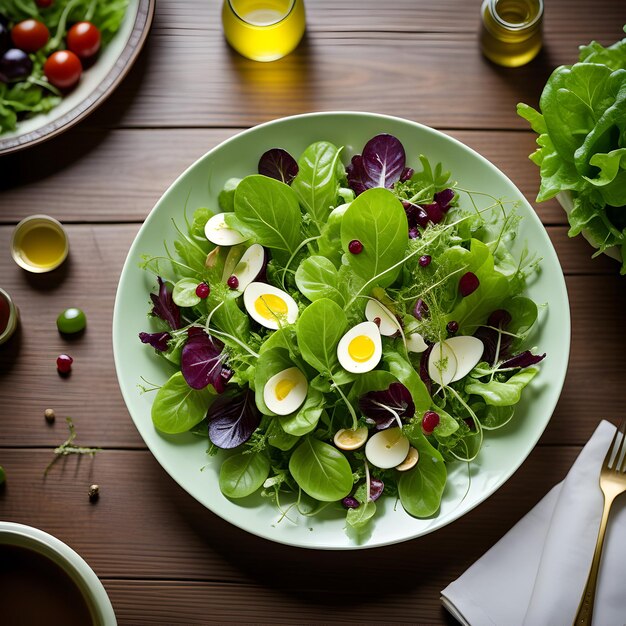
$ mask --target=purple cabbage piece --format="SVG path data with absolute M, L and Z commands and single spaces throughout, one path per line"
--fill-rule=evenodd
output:
M 390 188 L 399 181 L 405 167 L 406 155 L 402 144 L 395 136 L 388 134 L 380 134 L 369 140 L 365 146 L 362 153 L 363 169 L 373 184 L 370 186 Z
M 412 313 L 414 317 L 420 321 L 428 316 L 429 310 L 428 306 L 421 297 L 419 298 L 414 305 Z
M 168 350 L 168 342 L 171 338 L 171 335 L 167 332 L 162 332 L 152 333 L 140 332 L 139 337 L 142 343 L 151 345 L 155 349 L 162 352 Z
M 400 182 L 404 182 L 408 181 L 412 177 L 414 173 L 414 169 L 409 167 L 405 167 L 400 177 Z
M 428 214 L 425 209 L 420 206 L 404 200 L 402 203 L 406 213 L 409 229 L 410 230 L 419 226 L 423 228 L 427 226 L 429 219 Z
M 542 355 L 533 355 L 530 350 L 527 350 L 514 356 L 501 364 L 499 369 L 510 368 L 526 368 L 536 364 L 543 360 L 546 356 L 546 352 Z
M 286 150 L 279 148 L 272 148 L 264 153 L 261 157 L 258 164 L 258 173 L 278 180 L 286 184 L 290 185 L 298 173 L 299 169 L 297 162 Z
M 444 213 L 440 206 L 437 202 L 421 205 L 421 207 L 426 213 L 428 217 L 428 221 L 430 221 L 435 224 L 438 224 L 442 222 L 444 218 Z
M 259 425 L 261 421 L 261 416 L 256 406 L 253 392 L 248 389 L 235 396 L 225 394 L 218 397 L 209 408 L 207 415 L 208 421 L 208 432 L 211 442 L 216 446 L 223 449 L 233 449 L 246 442 Z
M 213 385 L 217 393 L 223 393 L 227 382 L 232 375 L 232 371 L 225 366 L 226 356 L 223 352 L 224 344 L 220 341 L 207 335 L 202 329 L 192 328 L 181 354 L 181 371 L 188 385 L 195 389 L 203 389 L 209 384 Z
M 509 354 L 509 350 L 513 340 L 513 336 L 505 333 L 499 333 L 497 329 L 505 329 L 511 321 L 511 316 L 509 312 L 503 309 L 499 309 L 492 312 L 488 319 L 488 326 L 480 326 L 473 335 L 483 342 L 484 348 L 482 359 L 490 365 L 494 365 L 497 357 L 504 357 Z M 499 352 L 497 355 L 498 345 L 498 336 L 500 335 L 500 343 Z
M 452 189 L 448 188 L 434 194 L 434 201 L 438 204 L 442 211 L 446 212 L 449 208 L 449 206 L 453 199 L 454 199 L 455 193 Z
M 351 162 L 346 169 L 348 179 L 348 183 L 357 196 L 370 187 L 370 181 L 364 169 L 362 155 L 356 155 L 352 157 Z
M 383 481 L 377 478 L 372 477 L 370 480 L 370 500 L 375 501 L 381 496 L 384 490 L 384 485 Z
M 415 412 L 415 406 L 411 395 L 408 389 L 403 384 L 396 382 L 390 384 L 386 390 L 368 392 L 359 398 L 359 409 L 366 418 L 368 422 L 376 424 L 376 430 L 382 430 L 393 425 L 396 421 L 395 414 L 399 417 L 412 417 Z
M 355 509 L 359 507 L 360 506 L 360 502 L 353 496 L 347 496 L 342 500 L 342 504 L 345 508 L 350 509 Z
M 153 305 L 152 314 L 162 319 L 169 324 L 170 327 L 175 330 L 181 328 L 180 315 L 180 310 L 172 298 L 172 291 L 168 289 L 165 282 L 158 276 L 159 290 L 158 294 L 151 293 L 150 295 Z

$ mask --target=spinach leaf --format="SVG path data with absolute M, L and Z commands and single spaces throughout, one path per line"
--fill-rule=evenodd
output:
M 401 269 L 400 264 L 404 258 L 408 243 L 408 224 L 405 212 L 400 202 L 391 191 L 383 188 L 373 188 L 361 193 L 350 205 L 342 218 L 341 229 L 341 242 L 349 264 L 355 273 L 367 281 L 372 281 L 372 286 L 377 285 L 383 287 L 389 286 L 397 277 Z M 359 240 L 364 247 L 359 254 L 350 254 L 348 246 L 352 240 Z
M 282 427 L 278 418 L 273 418 L 270 422 L 266 430 L 267 440 L 270 445 L 282 451 L 288 451 L 294 446 L 299 439 L 299 437 L 285 432 Z
M 301 156 L 298 162 L 299 171 L 292 183 L 292 188 L 297 195 L 300 202 L 315 222 L 319 225 L 323 224 L 336 203 L 338 194 L 339 184 L 336 174 L 336 170 L 340 152 L 337 147 L 327 141 L 320 141 L 310 145 Z
M 515 406 L 491 406 L 481 402 L 473 404 L 472 408 L 476 414 L 482 426 L 485 430 L 494 430 L 503 426 L 511 420 L 515 411 Z
M 338 449 L 309 435 L 293 452 L 289 461 L 289 469 L 296 482 L 303 491 L 312 497 L 323 502 L 329 502 L 342 499 L 350 493 L 353 485 L 353 479 L 351 467 L 347 459 Z
M 327 298 L 342 306 L 346 303 L 338 288 L 339 280 L 338 272 L 332 262 L 322 256 L 309 256 L 300 265 L 296 271 L 295 278 L 298 288 L 309 300 L 314 301 L 323 298 Z
M 184 433 L 203 420 L 209 407 L 216 397 L 213 387 L 208 387 L 199 390 L 193 389 L 187 384 L 181 372 L 176 372 L 158 391 L 153 403 L 151 411 L 152 420 L 156 428 L 162 432 L 170 434 Z
M 225 496 L 232 498 L 241 498 L 250 495 L 260 488 L 269 475 L 270 467 L 270 461 L 267 455 L 261 452 L 253 453 L 239 453 L 225 459 L 220 468 L 219 481 L 220 489 Z
M 312 387 L 309 387 L 306 400 L 299 410 L 289 415 L 279 418 L 280 424 L 285 433 L 298 437 L 302 436 L 311 432 L 316 428 L 324 409 L 324 396 L 320 391 Z
M 447 477 L 447 472 L 442 456 L 428 441 L 421 432 L 416 420 L 405 432 L 411 443 L 417 450 L 419 454 L 419 459 L 417 464 L 414 468 L 403 473 L 398 482 L 398 493 L 403 507 L 411 515 L 421 518 L 428 517 L 435 514 L 439 508 Z
M 328 258 L 336 267 L 340 266 L 343 252 L 341 245 L 341 222 L 349 204 L 342 204 L 334 209 L 330 214 L 321 230 L 321 235 L 317 242 L 318 249 L 321 256 Z
M 322 298 L 309 305 L 301 314 L 296 325 L 296 331 L 298 346 L 304 360 L 321 373 L 330 374 L 339 367 L 336 351 L 338 343 L 345 332 L 348 324 L 344 311 L 338 304 L 326 298 Z
M 226 182 L 218 197 L 218 203 L 222 212 L 234 212 L 234 205 L 235 191 L 241 179 L 237 178 L 229 178 Z
M 196 294 L 196 288 L 199 280 L 190 278 L 183 278 L 174 285 L 172 296 L 173 301 L 180 307 L 192 307 L 199 303 L 202 300 Z
M 346 521 L 348 525 L 356 530 L 363 530 L 368 525 L 369 521 L 376 513 L 376 503 L 370 500 L 365 503 L 361 503 L 358 508 L 350 509 L 347 511 Z
M 513 375 L 505 382 L 495 380 L 485 383 L 474 380 L 465 386 L 465 393 L 481 396 L 484 400 L 486 404 L 494 406 L 513 406 L 519 402 L 523 388 L 536 376 L 539 370 L 531 367 L 523 370 Z
M 237 221 L 247 229 L 246 234 L 253 234 L 257 241 L 263 245 L 276 250 L 280 250 L 291 254 L 295 252 L 302 240 L 300 229 L 301 221 L 301 215 L 297 198 L 293 190 L 287 185 L 274 179 L 261 175 L 250 175 L 243 179 L 238 185 L 235 191 L 234 208 Z

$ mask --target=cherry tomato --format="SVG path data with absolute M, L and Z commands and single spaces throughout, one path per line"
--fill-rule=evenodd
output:
M 26 52 L 35 52 L 45 46 L 49 39 L 49 29 L 41 22 L 34 19 L 28 19 L 16 24 L 11 31 L 11 35 L 14 45 L 18 48 Z
M 54 1 L 55 0 L 36 0 L 36 3 L 38 7 L 43 8 L 47 8 L 53 5 Z
M 76 85 L 79 80 L 82 73 L 82 68 L 80 60 L 73 52 L 66 50 L 62 50 L 53 53 L 49 56 L 44 65 L 44 73 L 51 84 L 60 89 L 68 89 Z
M 75 53 L 81 59 L 88 59 L 94 56 L 98 52 L 101 42 L 101 37 L 99 29 L 94 25 L 87 21 L 75 23 L 70 29 L 67 34 L 67 45 L 68 49 Z

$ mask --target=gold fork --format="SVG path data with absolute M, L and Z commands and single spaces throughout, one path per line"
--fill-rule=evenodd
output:
M 623 454 L 626 449 L 626 421 L 623 421 L 618 428 L 608 450 L 602 465 L 599 482 L 604 496 L 604 506 L 593 559 L 587 581 L 574 622 L 574 626 L 591 624 L 593 611 L 597 579 L 609 513 L 614 500 L 620 494 L 626 491 L 626 454 Z

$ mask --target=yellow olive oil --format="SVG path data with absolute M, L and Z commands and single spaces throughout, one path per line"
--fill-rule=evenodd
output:
M 518 67 L 531 61 L 540 51 L 542 44 L 542 30 L 543 0 L 483 0 L 482 10 L 481 48 L 486 57 L 497 64 L 509 67 Z
M 16 243 L 25 261 L 30 264 L 39 268 L 48 268 L 58 263 L 65 253 L 65 240 L 61 233 L 55 228 L 46 224 L 34 226 L 26 231 Z
M 226 39 L 232 47 L 245 57 L 258 61 L 270 61 L 278 59 L 290 53 L 300 42 L 305 30 L 305 13 L 303 0 L 224 0 L 222 15 L 223 28 Z

